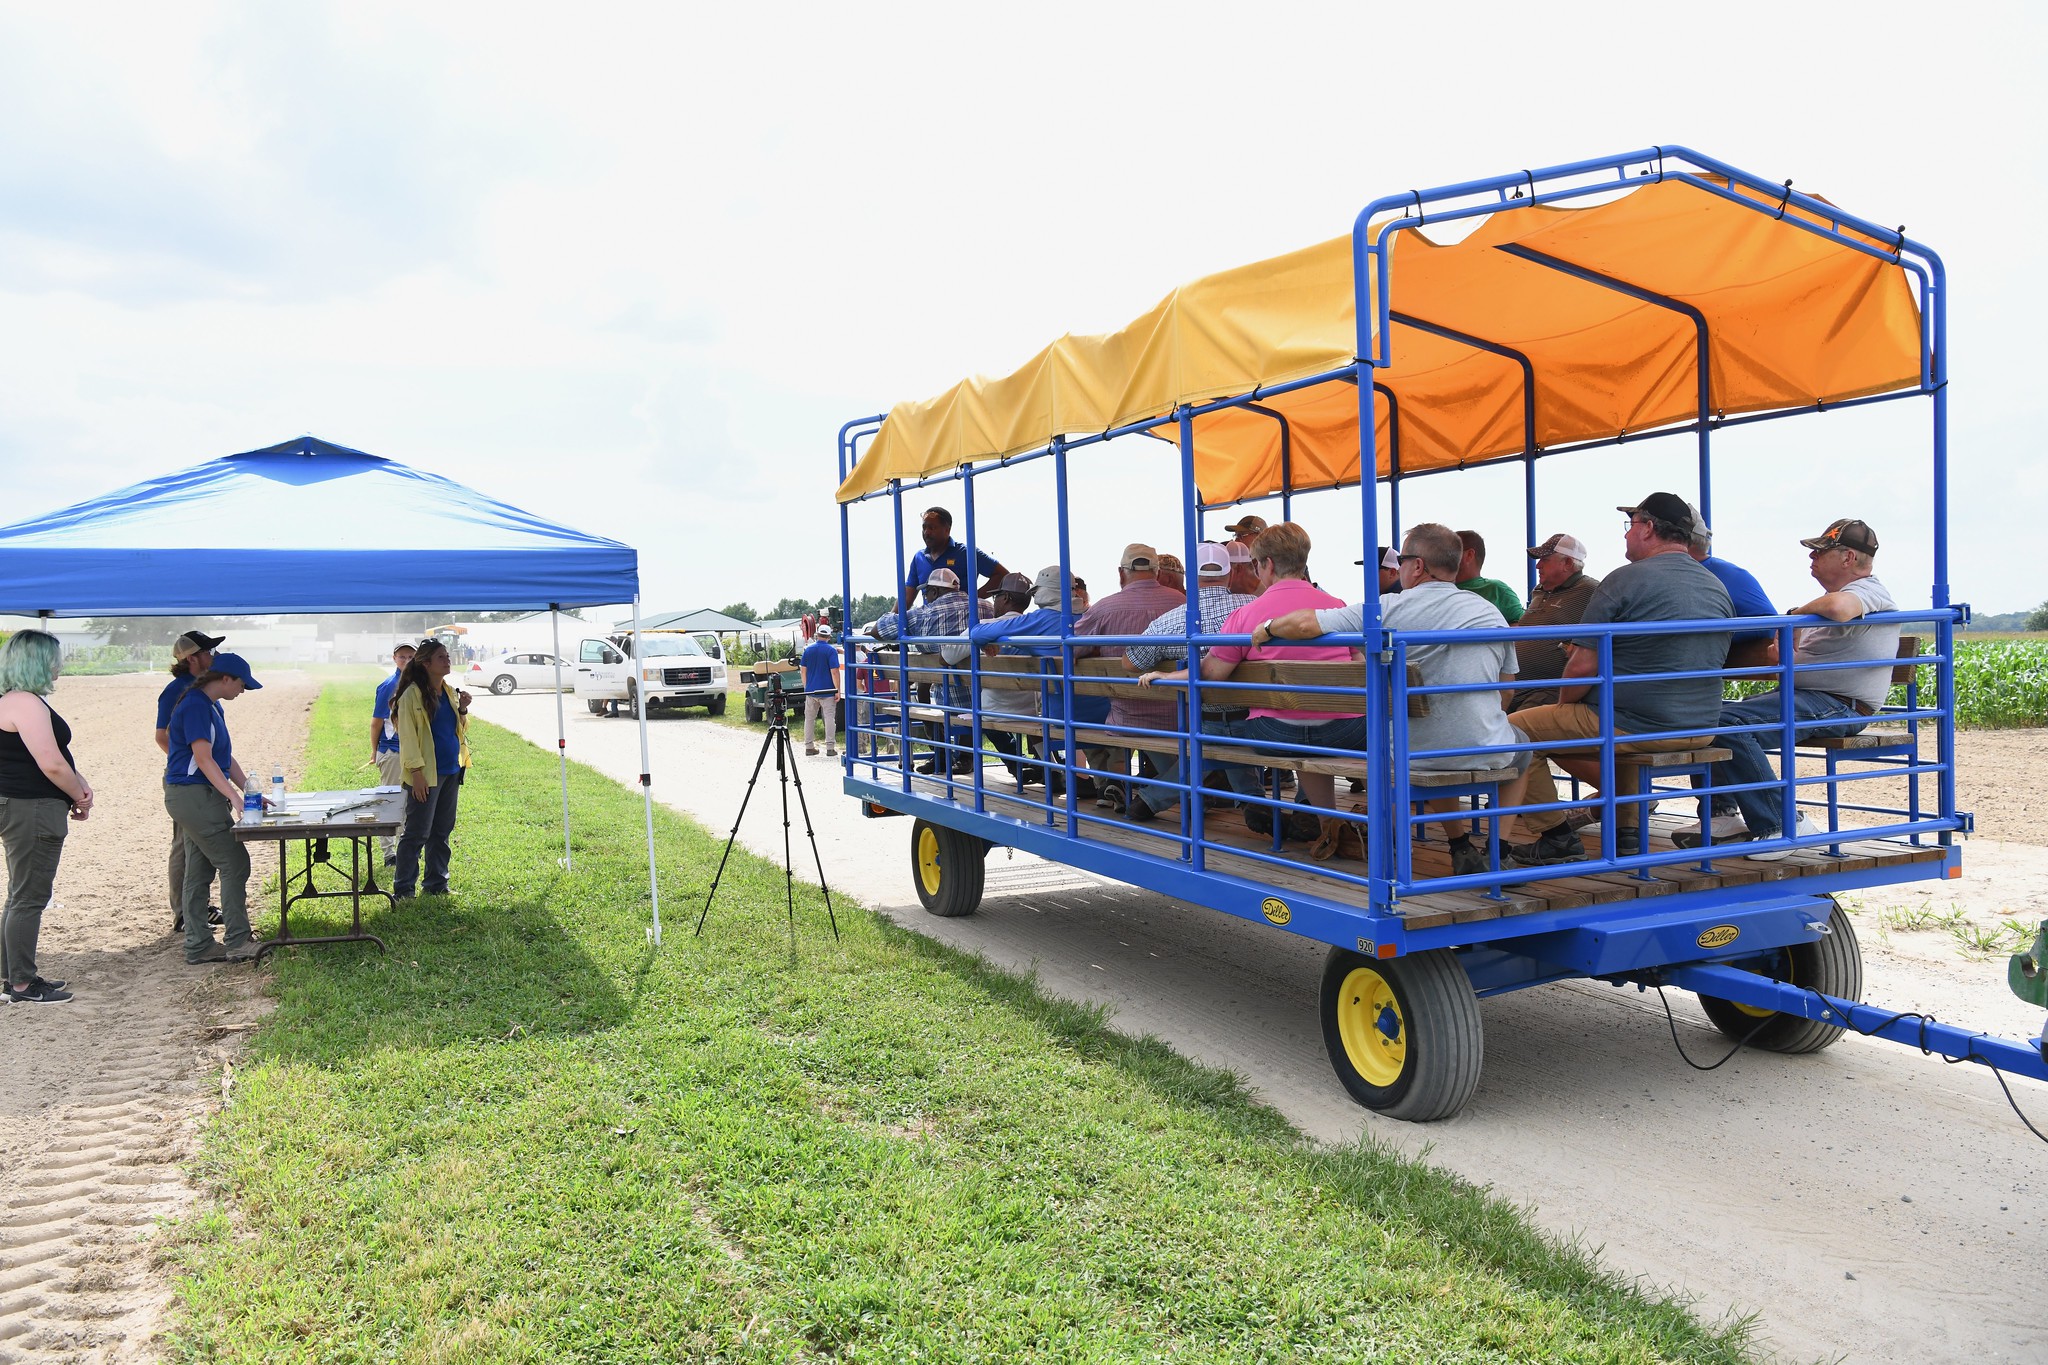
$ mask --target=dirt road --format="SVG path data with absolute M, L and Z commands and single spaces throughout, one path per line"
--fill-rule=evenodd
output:
M 1349 1103 L 1324 1057 L 1314 997 L 1323 950 L 1302 940 L 1027 857 L 992 854 L 987 901 L 974 918 L 944 921 L 923 914 L 910 888 L 907 820 L 868 821 L 838 791 L 835 761 L 802 760 L 812 813 L 830 882 L 915 929 L 1013 968 L 1034 969 L 1048 991 L 1113 1007 L 1120 1028 L 1158 1035 L 1188 1055 L 1239 1072 L 1305 1132 L 1336 1142 L 1372 1134 L 1529 1207 L 1542 1226 L 1600 1248 L 1611 1269 L 1696 1297 L 1701 1314 L 1760 1313 L 1762 1344 L 1790 1359 L 2029 1361 L 2048 1359 L 2048 1266 L 2041 1253 L 2048 1210 L 2043 1148 L 2021 1129 L 1987 1070 L 1945 1066 L 1901 1046 L 1850 1037 L 1814 1058 L 1745 1053 L 1713 1073 L 1693 1072 L 1677 1057 L 1659 999 L 1587 983 L 1548 987 L 1485 1001 L 1486 1069 L 1476 1096 L 1456 1119 L 1423 1127 L 1383 1121 Z M 2007 842 L 1976 841 L 1966 856 L 1967 878 L 1863 896 L 1857 910 L 1870 999 L 2015 1036 L 2038 1033 L 2042 1018 L 2005 991 L 2002 960 L 1964 961 L 1951 934 L 1905 928 L 1931 904 L 1993 922 L 2001 912 L 2041 919 L 2048 896 L 2048 847 L 2009 841 L 2024 833 L 2048 845 L 2033 771 L 2003 766 L 2041 743 L 1986 735 L 1983 787 L 1972 789 Z M 721 833 L 731 827 L 760 738 L 697 718 L 652 722 L 654 794 Z M 627 781 L 640 769 L 634 724 L 569 713 L 569 755 Z M 478 714 L 552 747 L 556 712 L 549 696 L 481 697 Z M 1726 1049 L 1688 996 L 1670 998 L 1685 1049 L 1710 1061 Z M 766 856 L 782 856 L 775 789 L 762 788 L 741 839 Z M 2048 1128 L 2048 1087 L 2015 1081 L 2022 1104 Z M 685 932 L 696 903 L 671 887 L 670 931 Z M 2028 801 L 2017 820 L 1997 788 L 2017 789 Z M 714 914 L 715 933 L 762 931 Z
M 170 825 L 162 804 L 162 757 L 151 738 L 160 675 L 61 679 L 51 701 L 74 729 L 73 753 L 98 793 L 93 817 L 70 829 L 51 907 L 43 919 L 38 961 L 44 976 L 68 980 L 76 999 L 61 1006 L 0 1005 L 7 1083 L 0 1087 L 0 1362 L 124 1362 L 156 1359 L 152 1340 L 168 1302 L 167 1278 L 157 1260 L 157 1220 L 188 1208 L 194 1193 L 184 1173 L 199 1125 L 220 1092 L 219 1072 L 258 1006 L 248 968 L 188 967 L 170 925 L 165 869 Z M 265 687 L 229 705 L 237 755 L 252 772 L 281 760 L 296 778 L 316 686 L 301 674 L 265 676 Z M 254 880 L 267 874 L 260 855 Z

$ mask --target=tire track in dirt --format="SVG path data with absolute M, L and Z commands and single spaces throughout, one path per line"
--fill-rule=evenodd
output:
M 0 1097 L 0 1365 L 29 1361 L 99 1365 L 153 1360 L 171 1289 L 161 1223 L 193 1208 L 197 1193 L 187 1174 L 201 1125 L 220 1097 L 216 1073 L 234 1054 L 239 1031 L 218 1042 L 219 1025 L 247 1023 L 262 1007 L 257 975 L 242 967 L 185 965 L 181 940 L 171 935 L 164 870 L 170 827 L 161 800 L 161 756 L 151 740 L 154 699 L 165 678 L 161 674 L 61 680 L 51 701 L 74 728 L 73 750 L 99 795 L 92 820 L 71 827 L 52 905 L 45 913 L 38 956 L 43 975 L 68 980 L 76 998 L 63 1006 L 5 1005 L 0 1017 L 11 1077 Z M 306 675 L 278 672 L 229 712 L 239 753 L 252 771 L 280 759 L 297 776 L 317 685 Z M 253 890 L 269 871 L 260 855 L 252 879 L 252 907 L 263 926 L 262 899 Z

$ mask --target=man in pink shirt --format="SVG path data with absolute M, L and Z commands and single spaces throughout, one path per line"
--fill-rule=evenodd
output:
M 1252 646 L 1217 645 L 1210 648 L 1201 663 L 1203 681 L 1227 681 L 1240 661 L 1292 660 L 1343 661 L 1362 657 L 1354 647 L 1331 645 L 1276 644 L 1264 628 L 1267 622 L 1297 610 L 1342 607 L 1342 600 L 1313 586 L 1308 575 L 1309 536 L 1301 526 L 1290 522 L 1260 530 L 1250 548 L 1260 593 L 1259 598 L 1229 615 L 1220 633 L 1253 635 Z M 1367 733 L 1362 713 L 1331 713 L 1252 707 L 1242 733 L 1248 741 L 1316 746 L 1324 749 L 1363 751 Z M 1335 779 L 1327 774 L 1297 773 L 1301 794 L 1312 806 L 1335 808 Z M 1288 821 L 1288 835 L 1313 840 L 1320 834 L 1319 822 L 1312 816 Z M 1264 807 L 1249 807 L 1245 823 L 1258 833 L 1270 831 L 1270 817 Z M 1186 669 L 1170 673 L 1147 673 L 1140 683 L 1185 679 Z

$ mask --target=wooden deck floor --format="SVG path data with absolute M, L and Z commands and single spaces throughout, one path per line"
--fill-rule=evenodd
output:
M 1752 861 L 1739 855 L 1714 859 L 1711 873 L 1692 861 L 1650 869 L 1647 879 L 1628 872 L 1595 872 L 1509 888 L 1499 900 L 1478 891 L 1411 894 L 1398 903 L 1401 915 L 1414 928 L 1650 898 L 1674 893 L 1788 880 L 1891 863 L 1939 863 L 1944 855 L 1937 845 L 1853 838 L 1846 830 L 1839 857 L 1822 850 L 1798 850 L 1779 861 Z M 1207 813 L 1204 835 L 1210 843 L 1286 859 L 1287 867 L 1211 848 L 1207 864 L 1211 869 L 1253 881 L 1361 906 L 1366 904 L 1365 889 L 1324 875 L 1324 868 L 1363 878 L 1366 864 L 1350 857 L 1325 864 L 1312 861 L 1307 845 L 1290 841 L 1275 855 L 1269 838 L 1249 831 L 1235 810 Z M 1156 822 L 1140 823 L 1081 801 L 1081 836 L 1167 858 L 1179 858 L 1184 852 L 1177 809 Z M 1028 788 L 1028 799 L 1020 800 L 1007 775 L 992 767 L 984 778 L 985 804 L 990 812 L 1042 825 L 1047 814 L 1030 803 L 1042 799 L 1042 788 Z M 1413 846 L 1414 873 L 1418 880 L 1450 875 L 1448 848 L 1439 840 Z M 1688 813 L 1652 817 L 1650 851 L 1673 851 L 1672 833 L 1697 823 L 1687 802 Z M 914 790 L 946 800 L 950 794 L 944 778 L 913 777 Z M 968 780 L 956 778 L 950 788 L 953 801 L 972 802 Z M 1065 830 L 1065 812 L 1055 811 L 1050 828 Z M 1586 838 L 1589 855 L 1598 857 L 1598 838 Z

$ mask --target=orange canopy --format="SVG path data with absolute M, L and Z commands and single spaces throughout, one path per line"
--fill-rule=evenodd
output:
M 1905 270 L 1897 264 L 1794 225 L 1679 180 L 1648 183 L 1594 207 L 1539 206 L 1492 214 L 1462 241 L 1443 245 L 1412 229 L 1391 240 L 1391 364 L 1373 375 L 1392 398 L 1377 405 L 1377 473 L 1394 471 L 1392 408 L 1398 408 L 1399 471 L 1407 473 L 1516 455 L 1526 450 L 1523 366 L 1518 361 L 1421 328 L 1422 323 L 1520 353 L 1533 367 L 1537 447 L 1608 438 L 1695 419 L 1698 407 L 1697 330 L 1691 315 L 1560 270 L 1567 266 L 1691 306 L 1708 326 L 1711 412 L 1728 414 L 1807 406 L 1918 385 L 1921 319 Z M 1062 338 L 1010 376 L 968 380 L 932 400 L 895 406 L 837 495 L 843 501 L 906 480 L 1040 447 L 1056 435 L 1092 432 L 1349 366 L 1356 350 L 1350 237 L 1184 285 L 1134 324 L 1107 336 Z M 1282 485 L 1280 424 L 1259 413 L 1227 408 L 1195 419 L 1195 472 L 1203 501 L 1211 505 L 1277 493 Z M 1359 480 L 1356 388 L 1339 380 L 1260 400 L 1291 425 L 1290 487 L 1300 491 Z M 1177 423 L 1154 431 L 1177 440 Z

